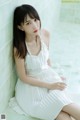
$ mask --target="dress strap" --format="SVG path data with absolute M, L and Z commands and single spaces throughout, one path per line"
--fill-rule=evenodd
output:
M 30 51 L 29 47 L 28 46 L 27 42 L 25 42 L 26 44 L 27 50 L 31 57 L 32 53 Z M 41 51 L 43 47 L 42 43 L 42 40 L 41 33 L 39 37 L 40 37 L 41 47 Z

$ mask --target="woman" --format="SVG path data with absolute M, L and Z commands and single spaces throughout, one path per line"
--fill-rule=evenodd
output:
M 65 91 L 66 85 L 61 79 L 59 76 L 51 67 L 49 56 L 49 32 L 45 30 L 41 30 L 41 23 L 40 18 L 36 10 L 31 6 L 26 4 L 17 7 L 14 12 L 13 31 L 13 46 L 14 56 L 17 73 L 19 78 L 16 85 L 15 90 L 15 99 L 18 106 L 12 108 L 15 109 L 17 112 L 20 106 L 21 109 L 23 114 L 27 115 L 27 114 L 31 116 L 31 117 L 35 117 L 39 119 L 48 120 L 72 120 L 71 116 L 77 120 L 80 120 L 80 107 L 79 107 L 74 103 L 73 103 L 69 97 L 68 95 L 67 97 Z

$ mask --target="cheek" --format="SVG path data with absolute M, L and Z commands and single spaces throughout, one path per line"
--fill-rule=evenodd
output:
M 37 24 L 38 28 L 40 28 L 40 21 L 38 21 Z
M 31 34 L 33 31 L 32 27 L 28 27 L 26 31 L 28 34 Z
M 30 32 L 31 30 L 31 26 L 27 26 L 25 30 L 27 31 L 25 32 Z

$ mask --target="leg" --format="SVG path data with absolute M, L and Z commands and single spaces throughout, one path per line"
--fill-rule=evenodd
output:
M 77 120 L 72 117 L 71 118 L 73 120 Z
M 80 120 L 80 106 L 76 104 L 73 103 L 65 106 L 64 107 L 62 111 L 66 112 L 67 113 L 77 120 Z
M 68 116 L 70 115 L 66 113 L 61 111 L 57 117 L 56 120 L 72 120 L 70 116 Z

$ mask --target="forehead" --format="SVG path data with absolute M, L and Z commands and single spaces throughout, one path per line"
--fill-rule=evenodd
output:
M 27 14 L 24 19 L 24 22 L 26 22 L 31 20 L 35 17 L 32 18 Z

